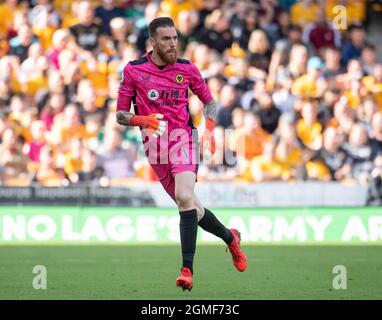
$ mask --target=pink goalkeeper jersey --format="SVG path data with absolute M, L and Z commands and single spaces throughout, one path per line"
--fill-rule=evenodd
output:
M 193 126 L 188 107 L 188 87 L 194 92 L 205 105 L 213 99 L 209 89 L 196 66 L 187 60 L 178 58 L 176 63 L 172 65 L 167 65 L 163 68 L 158 66 L 152 62 L 150 52 L 138 60 L 130 62 L 125 66 L 118 94 L 117 107 L 117 111 L 130 111 L 130 102 L 132 99 L 136 115 L 147 115 L 155 113 L 159 113 L 164 115 L 164 119 L 167 123 L 169 132 L 174 129 L 184 129 L 190 134 Z

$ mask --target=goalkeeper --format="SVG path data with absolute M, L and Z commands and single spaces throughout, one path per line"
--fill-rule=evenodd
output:
M 247 268 L 247 259 L 240 247 L 240 233 L 235 229 L 228 229 L 222 225 L 212 212 L 201 205 L 195 194 L 194 190 L 197 173 L 199 153 L 205 158 L 212 156 L 215 151 L 214 131 L 216 116 L 216 104 L 209 90 L 198 69 L 191 62 L 177 57 L 177 33 L 172 19 L 167 17 L 161 17 L 153 20 L 149 25 L 150 43 L 153 49 L 138 60 L 130 62 L 124 67 L 117 102 L 117 121 L 120 125 L 131 126 L 139 126 L 142 133 L 146 155 L 159 180 L 166 191 L 178 206 L 180 217 L 180 234 L 182 257 L 183 259 L 179 277 L 175 280 L 177 286 L 188 290 L 192 289 L 193 262 L 195 251 L 198 226 L 222 239 L 228 246 L 235 266 L 241 273 Z M 205 105 L 204 110 L 206 129 L 199 145 L 188 109 L 188 91 L 189 87 Z M 134 113 L 129 112 L 133 101 Z

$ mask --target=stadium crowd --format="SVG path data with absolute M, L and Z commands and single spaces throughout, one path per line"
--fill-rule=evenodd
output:
M 5 185 L 27 185 L 34 183 L 50 186 L 58 186 L 86 182 L 104 185 L 129 183 L 138 179 L 156 180 L 144 156 L 139 129 L 119 126 L 114 119 L 121 70 L 127 62 L 138 58 L 148 50 L 148 23 L 157 16 L 170 15 L 176 22 L 179 34 L 178 55 L 190 60 L 199 68 L 218 104 L 217 150 L 212 163 L 199 166 L 199 179 L 214 181 L 247 181 L 258 182 L 274 180 L 293 181 L 311 180 L 373 183 L 381 188 L 382 164 L 382 66 L 375 45 L 367 40 L 367 0 L 259 0 L 255 1 L 205 0 L 165 0 L 161 1 L 125 0 L 78 1 L 74 0 L 4 0 L 0 5 L 0 184 Z M 203 106 L 196 96 L 190 95 L 190 112 L 195 126 L 200 130 L 204 129 Z M 347 10 L 338 10 L 339 3 Z

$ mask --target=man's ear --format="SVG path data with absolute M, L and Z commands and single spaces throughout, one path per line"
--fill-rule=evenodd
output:
M 151 46 L 154 47 L 155 41 L 156 40 L 152 37 L 150 37 L 149 40 Z

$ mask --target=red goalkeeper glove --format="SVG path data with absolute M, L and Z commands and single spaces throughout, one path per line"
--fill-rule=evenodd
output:
M 130 124 L 133 126 L 138 126 L 142 129 L 149 129 L 154 131 L 153 136 L 154 137 L 162 136 L 165 131 L 166 127 L 166 122 L 158 119 L 163 119 L 165 117 L 161 114 L 150 114 L 152 115 L 144 116 L 134 115 L 131 119 Z
M 212 120 L 207 118 L 206 123 L 206 127 L 203 135 L 200 142 L 200 154 L 202 155 L 202 159 L 206 159 L 206 160 L 210 159 L 215 152 L 215 143 L 214 130 L 216 126 L 216 123 Z

